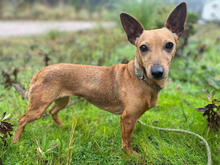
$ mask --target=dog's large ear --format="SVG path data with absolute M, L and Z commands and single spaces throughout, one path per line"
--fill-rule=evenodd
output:
M 184 31 L 184 26 L 186 18 L 187 12 L 187 7 L 185 2 L 180 3 L 173 11 L 172 11 L 167 20 L 165 24 L 165 28 L 166 27 L 171 31 L 174 33 L 175 33 L 180 37 L 181 35 Z
M 124 29 L 127 35 L 128 40 L 133 44 L 135 45 L 135 42 L 138 37 L 143 33 L 144 29 L 142 25 L 134 18 L 128 14 L 126 13 L 121 13 L 120 16 L 121 22 Z

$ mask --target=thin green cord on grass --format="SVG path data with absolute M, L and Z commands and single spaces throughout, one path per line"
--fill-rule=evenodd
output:
M 208 143 L 203 137 L 198 134 L 195 133 L 187 130 L 178 129 L 162 128 L 154 126 L 152 126 L 148 125 L 140 120 L 137 121 L 142 125 L 152 128 L 157 129 L 162 131 L 175 132 L 180 133 L 184 133 L 196 136 L 197 137 L 204 142 L 205 146 L 206 146 L 208 161 L 207 160 L 207 165 L 212 165 L 211 151 Z

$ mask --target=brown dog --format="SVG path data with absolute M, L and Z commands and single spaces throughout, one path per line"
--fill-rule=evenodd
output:
M 178 39 L 183 32 L 186 15 L 186 3 L 181 3 L 172 11 L 167 20 L 164 28 L 153 30 L 144 30 L 141 24 L 135 19 L 126 13 L 122 13 L 120 16 L 123 27 L 130 42 L 137 47 L 136 56 L 135 60 L 131 61 L 127 64 L 119 64 L 109 67 L 69 64 L 57 64 L 46 67 L 39 71 L 33 78 L 29 86 L 29 103 L 27 113 L 21 117 L 17 130 L 14 137 L 13 142 L 18 141 L 25 126 L 27 124 L 41 117 L 41 116 L 52 102 L 56 104 L 51 108 L 50 113 L 57 124 L 62 125 L 61 121 L 58 117 L 58 112 L 68 104 L 70 96 L 81 96 L 98 107 L 115 114 L 121 114 L 122 147 L 129 153 L 135 154 L 131 146 L 132 133 L 139 117 L 147 110 L 156 105 L 157 99 L 159 92 L 164 86 L 168 76 L 169 68 L 170 63 L 174 56 Z

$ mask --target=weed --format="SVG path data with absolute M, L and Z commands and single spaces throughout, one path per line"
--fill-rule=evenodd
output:
M 208 90 L 207 93 L 207 98 L 210 103 L 211 101 L 211 104 L 209 104 L 201 108 L 196 108 L 198 111 L 203 112 L 203 116 L 206 117 L 207 115 L 208 126 L 213 129 L 216 130 L 220 129 L 220 100 L 216 98 L 215 97 L 215 92 L 214 90 L 210 96 L 210 94 Z
M 4 71 L 2 71 L 2 75 L 5 80 L 4 82 L 5 86 L 5 88 L 7 88 L 11 86 L 12 84 L 12 82 L 9 74 Z
M 15 68 L 12 73 L 12 74 L 14 77 L 14 78 L 12 81 L 11 75 L 8 73 L 4 71 L 2 71 L 2 75 L 5 80 L 4 83 L 5 88 L 7 88 L 11 87 L 13 83 L 17 83 L 17 77 L 19 70 L 18 68 Z
M 48 63 L 50 60 L 49 56 L 47 55 L 49 54 L 45 54 L 44 60 L 45 64 L 45 66 L 46 66 L 50 65 Z
M 9 119 L 10 115 L 6 115 L 6 112 L 4 112 L 0 119 L 0 133 L 4 134 L 3 135 L 3 137 L 1 137 L 2 140 L 5 146 L 7 144 L 6 141 L 6 139 L 8 135 L 11 136 L 13 135 L 9 132 L 13 131 L 13 127 L 11 123 L 7 122 L 7 121 L 11 119 L 10 117 Z

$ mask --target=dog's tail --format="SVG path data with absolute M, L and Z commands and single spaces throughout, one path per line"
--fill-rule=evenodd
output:
M 12 85 L 16 90 L 22 97 L 24 99 L 28 98 L 28 90 L 26 90 L 23 88 L 17 83 L 13 83 Z

